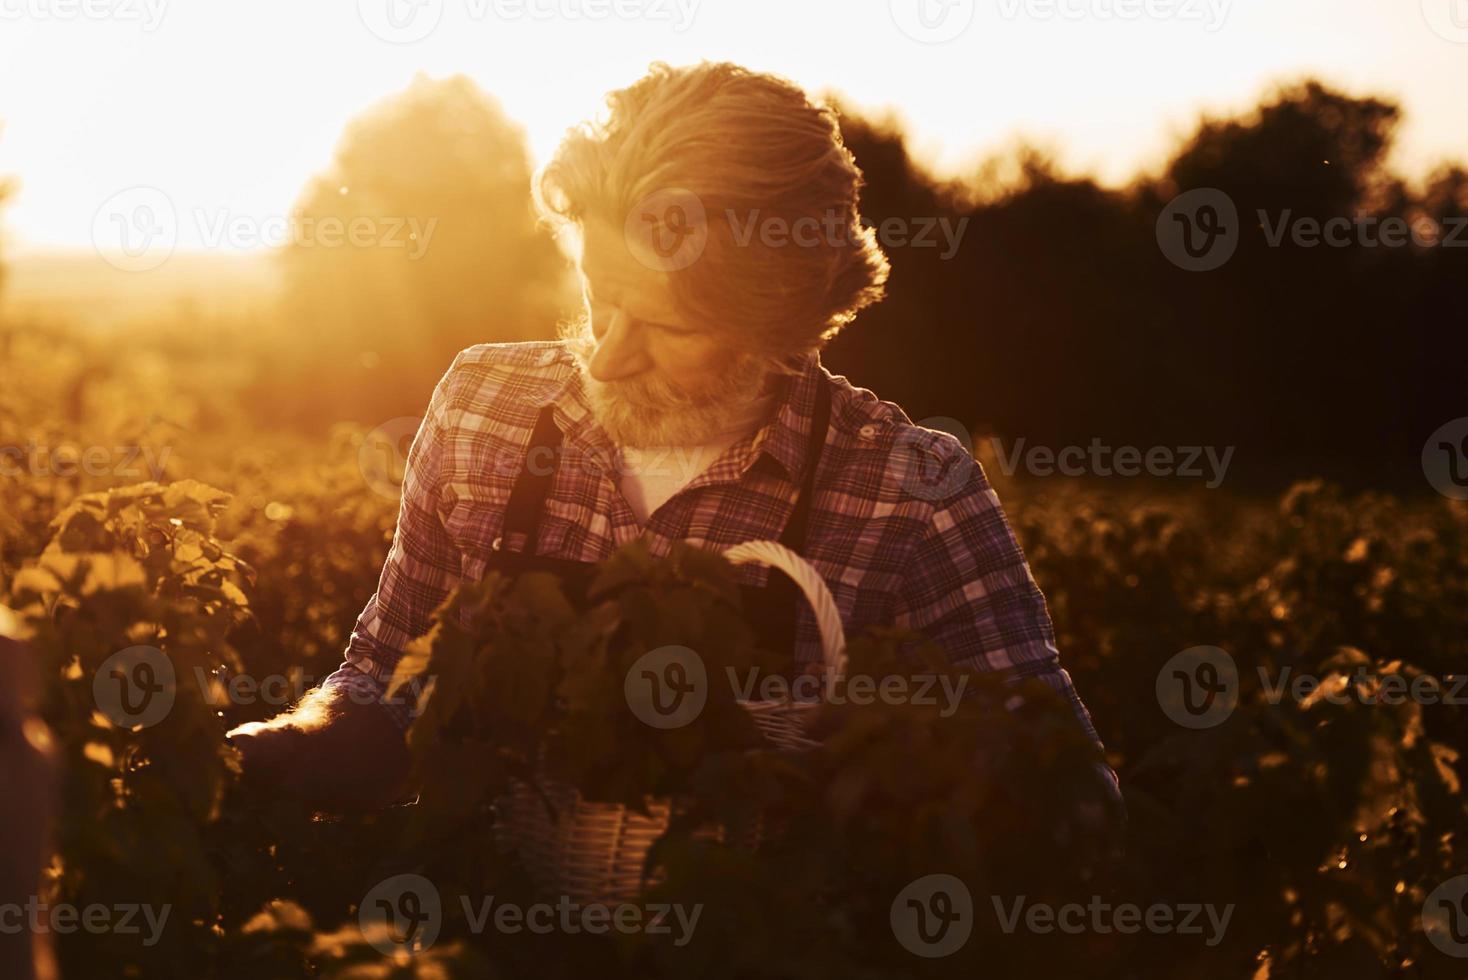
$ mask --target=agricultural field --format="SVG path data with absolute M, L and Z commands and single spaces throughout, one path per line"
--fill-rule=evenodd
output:
M 785 815 L 788 837 L 752 854 L 672 834 L 655 894 L 677 907 L 698 900 L 705 925 L 686 943 L 679 932 L 545 937 L 483 930 L 482 898 L 526 896 L 523 869 L 493 846 L 491 805 L 515 768 L 482 741 L 515 713 L 494 695 L 494 631 L 514 622 L 526 649 L 569 650 L 580 614 L 539 584 L 488 583 L 460 599 L 482 612 L 474 633 L 440 629 L 423 648 L 420 668 L 465 672 L 462 691 L 436 690 L 412 738 L 426 781 L 418 802 L 362 817 L 312 813 L 242 786 L 226 730 L 274 714 L 337 667 L 355 618 L 372 592 L 396 522 L 395 472 L 381 465 L 383 430 L 355 423 L 279 429 L 258 424 L 252 400 L 269 361 L 247 335 L 123 327 L 101 334 L 15 322 L 0 329 L 0 634 L 25 643 L 59 776 L 56 847 L 44 879 L 52 903 L 169 909 L 156 929 L 57 932 L 54 952 L 67 977 L 789 976 L 1005 976 L 1040 968 L 1045 975 L 1212 977 L 1450 977 L 1463 961 L 1442 955 L 1454 899 L 1439 888 L 1468 868 L 1468 812 L 1463 787 L 1468 746 L 1468 505 L 1439 496 L 1354 493 L 1315 478 L 1257 494 L 1091 478 L 1005 476 L 985 446 L 976 447 L 1048 599 L 1062 654 L 1119 774 L 1130 816 L 1124 854 L 1096 861 L 1075 827 L 1056 817 L 1082 792 L 1083 753 L 1038 690 L 1014 713 L 988 688 L 946 729 L 921 712 L 836 713 L 819 757 L 785 764 L 747 746 L 737 725 L 710 725 L 697 758 L 659 735 L 565 724 L 564 771 L 588 793 L 678 792 L 724 821 L 754 800 Z M 887 926 L 890 902 L 906 882 L 949 868 L 994 896 L 1227 908 L 1226 926 L 1170 935 L 1009 933 L 995 925 L 952 958 L 911 957 Z M 613 602 L 643 602 L 654 634 L 673 621 L 697 638 L 724 630 L 726 611 L 706 599 L 724 571 L 694 562 L 669 580 L 640 566 L 625 569 Z M 163 650 L 178 675 L 173 709 L 157 723 L 127 729 L 99 709 L 95 681 L 115 653 L 142 644 Z M 1225 704 L 1190 726 L 1163 690 L 1189 656 L 1236 672 Z M 426 878 L 442 903 L 414 956 L 393 930 L 374 929 L 373 902 Z M 512 672 L 524 726 L 595 700 L 601 689 L 568 692 L 554 656 L 530 673 Z M 894 670 L 891 637 L 863 638 L 860 655 Z M 597 743 L 627 765 L 614 781 L 591 752 Z M 11 782 L 18 798 L 45 789 Z

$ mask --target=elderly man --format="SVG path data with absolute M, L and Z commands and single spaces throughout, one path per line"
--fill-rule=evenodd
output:
M 901 408 L 824 370 L 818 352 L 860 309 L 882 298 L 888 263 L 858 215 L 860 172 L 841 140 L 835 116 L 787 81 L 726 63 L 677 69 L 659 65 L 633 86 L 610 94 L 607 119 L 573 129 L 534 182 L 536 204 L 569 238 L 582 283 L 585 309 L 556 342 L 477 345 L 461 352 L 438 384 L 408 457 L 398 528 L 378 586 L 355 626 L 344 665 L 295 712 L 233 732 L 250 774 L 325 807 L 371 806 L 391 801 L 405 790 L 407 705 L 383 703 L 383 689 L 405 644 L 428 630 L 430 615 L 454 586 L 496 569 L 548 568 L 576 587 L 594 564 L 639 535 L 660 555 L 678 540 L 718 550 L 753 539 L 778 539 L 801 554 L 828 582 L 848 632 L 879 623 L 917 629 L 972 668 L 1042 678 L 1068 698 L 1088 735 L 1096 733 L 1058 658 L 1046 604 L 982 470 L 956 438 L 913 425 Z M 818 628 L 783 576 L 741 565 L 747 602 L 762 640 L 792 652 L 794 669 L 813 667 L 820 656 Z

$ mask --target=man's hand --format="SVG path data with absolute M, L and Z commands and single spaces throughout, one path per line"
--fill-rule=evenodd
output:
M 355 701 L 339 689 L 319 688 L 309 693 L 295 709 L 268 721 L 243 724 L 228 733 L 227 738 L 241 753 L 245 784 L 255 791 L 283 795 L 318 810 L 353 811 L 383 808 L 408 796 L 410 759 L 404 737 L 380 704 Z

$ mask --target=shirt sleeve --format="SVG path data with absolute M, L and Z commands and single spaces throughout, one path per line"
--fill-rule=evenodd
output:
M 1059 693 L 1070 705 L 1088 738 L 1102 746 L 1090 715 L 1076 691 L 1069 673 L 1061 667 L 1047 604 L 1001 506 L 978 461 L 951 439 L 934 446 L 952 450 L 943 456 L 942 493 L 927 493 L 934 505 L 931 520 L 906 564 L 907 574 L 894 603 L 894 626 L 916 630 L 948 652 L 957 666 L 1002 673 L 1010 681 L 1037 676 Z
M 941 475 L 937 486 L 912 483 L 933 505 L 932 518 L 906 565 L 908 573 L 894 603 L 894 626 L 916 630 L 948 652 L 956 665 L 976 670 L 1000 672 L 1008 682 L 1036 676 L 1066 699 L 1083 730 L 1100 751 L 1105 749 L 1068 672 L 1061 666 L 1047 604 L 1001 506 L 980 465 L 955 439 L 949 438 L 931 446 L 940 458 L 927 460 Z M 1116 773 L 1107 763 L 1098 761 L 1096 768 L 1107 812 L 1097 820 L 1118 834 L 1126 825 L 1126 809 Z
M 356 620 L 345 655 L 345 661 L 322 685 L 356 703 L 380 703 L 399 727 L 406 730 L 412 716 L 415 692 L 405 690 L 389 700 L 386 695 L 387 685 L 407 643 L 429 631 L 432 614 L 461 579 L 461 554 L 443 525 L 439 507 L 450 383 L 463 355 L 459 356 L 436 386 L 407 456 L 397 527 L 375 591 Z

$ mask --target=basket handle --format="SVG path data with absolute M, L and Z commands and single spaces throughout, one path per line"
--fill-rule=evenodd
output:
M 845 635 L 839 612 L 828 586 L 814 567 L 793 550 L 775 541 L 756 540 L 744 542 L 722 552 L 723 556 L 734 564 L 757 563 L 767 565 L 784 573 L 794 580 L 815 612 L 822 643 L 824 665 L 838 675 L 846 670 Z

